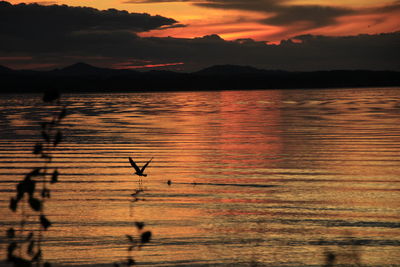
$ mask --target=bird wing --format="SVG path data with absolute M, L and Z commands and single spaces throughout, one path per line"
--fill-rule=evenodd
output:
M 145 169 L 152 160 L 154 158 L 152 158 L 142 167 L 141 172 L 144 172 Z
M 130 164 L 131 164 L 134 169 L 135 169 L 137 173 L 141 173 L 141 171 L 137 165 L 136 164 L 130 156 L 129 158 Z

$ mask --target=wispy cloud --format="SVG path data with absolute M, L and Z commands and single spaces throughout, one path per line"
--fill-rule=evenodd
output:
M 189 2 L 197 6 L 209 8 L 262 12 L 266 14 L 266 18 L 259 21 L 265 24 L 272 25 L 290 25 L 300 22 L 308 24 L 311 27 L 319 27 L 335 23 L 335 18 L 355 12 L 355 11 L 348 8 L 320 5 L 290 5 L 288 0 L 208 0 L 192 0 L 190 1 L 184 0 L 131 0 L 124 3 L 155 3 L 178 2 Z
M 168 3 L 185 2 L 199 2 L 201 1 L 191 0 L 128 0 L 123 2 L 126 3 L 141 4 L 148 3 Z
M 139 3 L 143 4 L 165 3 L 187 2 L 200 7 L 218 9 L 230 10 L 249 11 L 261 13 L 265 16 L 263 19 L 257 19 L 257 23 L 274 26 L 292 27 L 295 26 L 299 30 L 315 29 L 338 24 L 338 19 L 347 16 L 365 14 L 380 14 L 396 10 L 400 10 L 400 1 L 397 0 L 387 4 L 378 6 L 352 7 L 351 5 L 341 6 L 331 2 L 324 1 L 320 1 L 321 4 L 292 4 L 290 0 L 129 0 L 124 2 L 135 4 Z

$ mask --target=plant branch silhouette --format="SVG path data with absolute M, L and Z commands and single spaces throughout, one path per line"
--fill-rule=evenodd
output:
M 54 105 L 55 111 L 51 112 L 51 118 L 43 121 L 41 124 L 41 140 L 34 145 L 32 152 L 37 158 L 41 159 L 40 164 L 27 173 L 17 184 L 15 189 L 16 195 L 10 199 L 9 208 L 12 211 L 19 214 L 21 218 L 18 226 L 7 229 L 7 235 L 9 242 L 7 249 L 7 260 L 15 266 L 37 266 L 50 267 L 51 263 L 43 262 L 42 244 L 43 238 L 43 232 L 48 230 L 52 225 L 45 212 L 45 203 L 51 196 L 50 185 L 58 182 L 58 178 L 60 174 L 57 168 L 51 166 L 53 159 L 53 152 L 62 141 L 63 137 L 60 127 L 62 120 L 67 116 L 66 107 L 61 104 L 59 92 L 50 91 L 43 94 L 43 102 Z M 32 228 L 25 229 L 29 221 L 29 225 L 37 226 L 37 231 Z
M 128 241 L 128 250 L 127 248 L 128 253 L 126 261 L 119 263 L 118 262 L 114 263 L 114 267 L 127 266 L 131 266 L 136 265 L 136 261 L 134 259 L 132 255 L 132 251 L 139 250 L 147 243 L 151 241 L 152 236 L 152 232 L 145 230 L 145 222 L 135 221 L 135 226 L 138 232 L 134 235 L 127 234 L 125 235 Z M 130 156 L 128 160 L 137 173 L 133 173 L 139 176 L 140 178 L 138 182 L 138 187 L 131 195 L 132 199 L 131 200 L 131 204 L 134 204 L 140 201 L 145 201 L 145 198 L 139 196 L 145 191 L 142 186 L 142 182 L 141 177 L 148 175 L 143 173 L 145 169 L 152 160 L 151 159 L 140 169 L 136 164 Z

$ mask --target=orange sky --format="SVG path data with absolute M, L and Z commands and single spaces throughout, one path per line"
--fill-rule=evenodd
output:
M 127 1 L 107 0 L 86 1 L 82 0 L 67 0 L 63 1 L 41 1 L 40 4 L 65 4 L 71 6 L 86 6 L 101 9 L 113 8 L 130 12 L 147 13 L 153 15 L 157 14 L 175 19 L 186 27 L 178 27 L 141 33 L 140 36 L 150 36 L 163 37 L 167 36 L 189 38 L 198 37 L 213 34 L 217 34 L 227 40 L 250 38 L 260 41 L 270 41 L 275 42 L 302 34 L 331 35 L 338 36 L 364 34 L 374 34 L 384 32 L 391 32 L 400 30 L 400 1 L 392 0 L 335 0 L 333 4 L 327 4 L 328 1 L 318 0 L 290 0 L 282 1 L 284 6 L 313 5 L 318 5 L 343 8 L 355 11 L 351 14 L 340 16 L 335 18 L 336 23 L 319 27 L 308 27 L 307 22 L 301 23 L 294 23 L 290 25 L 273 25 L 259 21 L 270 18 L 275 14 L 261 11 L 208 8 L 197 6 L 193 3 L 189 2 L 145 3 L 137 4 L 127 3 Z M 14 1 L 9 1 L 14 4 L 23 2 L 30 3 L 38 1 Z M 393 6 L 397 5 L 397 8 L 384 9 L 388 5 Z M 269 0 L 260 0 L 259 2 L 265 1 Z M 247 0 L 255 2 L 255 0 Z

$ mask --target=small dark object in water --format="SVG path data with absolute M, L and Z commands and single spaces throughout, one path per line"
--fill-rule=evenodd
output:
M 169 186 L 172 184 L 171 180 L 168 180 L 167 183 Z

